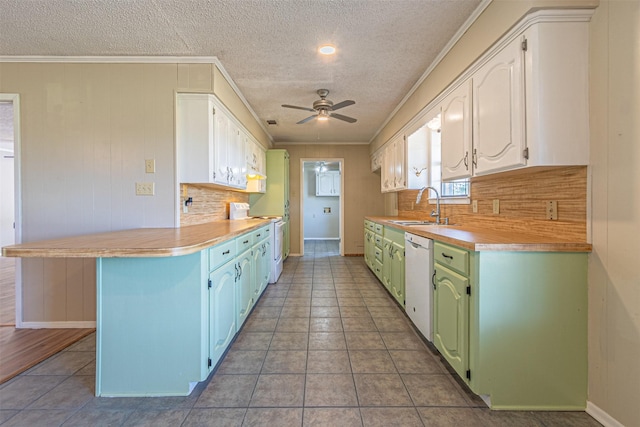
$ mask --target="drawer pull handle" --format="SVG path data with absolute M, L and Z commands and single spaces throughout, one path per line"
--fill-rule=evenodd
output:
M 443 252 L 442 255 L 445 259 L 446 258 L 453 260 L 453 256 L 449 255 L 447 255 L 447 254 Z
M 247 240 L 243 241 L 243 244 L 247 244 L 249 241 L 250 240 Z
M 257 237 L 261 237 L 261 234 L 257 234 Z
M 230 250 L 227 250 L 223 252 L 222 255 L 226 255 L 230 253 Z

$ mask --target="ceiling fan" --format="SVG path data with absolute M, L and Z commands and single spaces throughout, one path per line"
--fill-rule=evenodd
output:
M 357 119 L 339 114 L 333 112 L 333 111 L 355 104 L 355 101 L 351 100 L 346 100 L 336 104 L 326 98 L 330 91 L 326 89 L 319 89 L 317 92 L 321 99 L 314 102 L 312 108 L 296 106 L 285 104 L 282 105 L 282 107 L 308 111 L 316 113 L 296 123 L 297 124 L 303 124 L 316 118 L 320 121 L 325 121 L 331 117 L 350 123 L 355 123 Z

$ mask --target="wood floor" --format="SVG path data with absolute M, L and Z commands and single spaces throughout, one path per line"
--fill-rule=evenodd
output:
M 21 373 L 93 332 L 96 329 L 15 329 L 15 259 L 0 257 L 0 384 Z

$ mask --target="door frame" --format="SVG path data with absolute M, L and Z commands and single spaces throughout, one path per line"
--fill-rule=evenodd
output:
M 20 95 L 16 93 L 0 93 L 0 102 L 11 102 L 13 105 L 14 146 L 14 210 L 15 232 L 15 244 L 22 244 L 22 194 L 21 190 L 22 186 L 21 177 L 21 156 Z M 22 279 L 21 258 L 16 258 L 15 269 L 15 327 L 18 328 L 22 327 Z
M 299 232 L 300 238 L 300 255 L 304 257 L 304 199 L 303 195 L 305 190 L 305 185 L 304 162 L 337 162 L 339 165 L 339 170 L 341 174 L 340 184 L 339 209 L 339 252 L 341 256 L 344 256 L 344 158 L 320 157 L 304 157 L 306 158 L 300 158 L 300 208 L 299 212 L 300 224 L 300 228 Z

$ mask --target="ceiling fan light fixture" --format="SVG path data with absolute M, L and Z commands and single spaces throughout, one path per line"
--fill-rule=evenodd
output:
M 317 120 L 320 121 L 327 121 L 329 118 L 330 117 L 328 111 L 326 110 L 320 110 L 318 113 Z
M 335 54 L 336 50 L 335 46 L 328 44 L 320 46 L 318 50 L 320 54 L 327 55 L 331 55 Z

